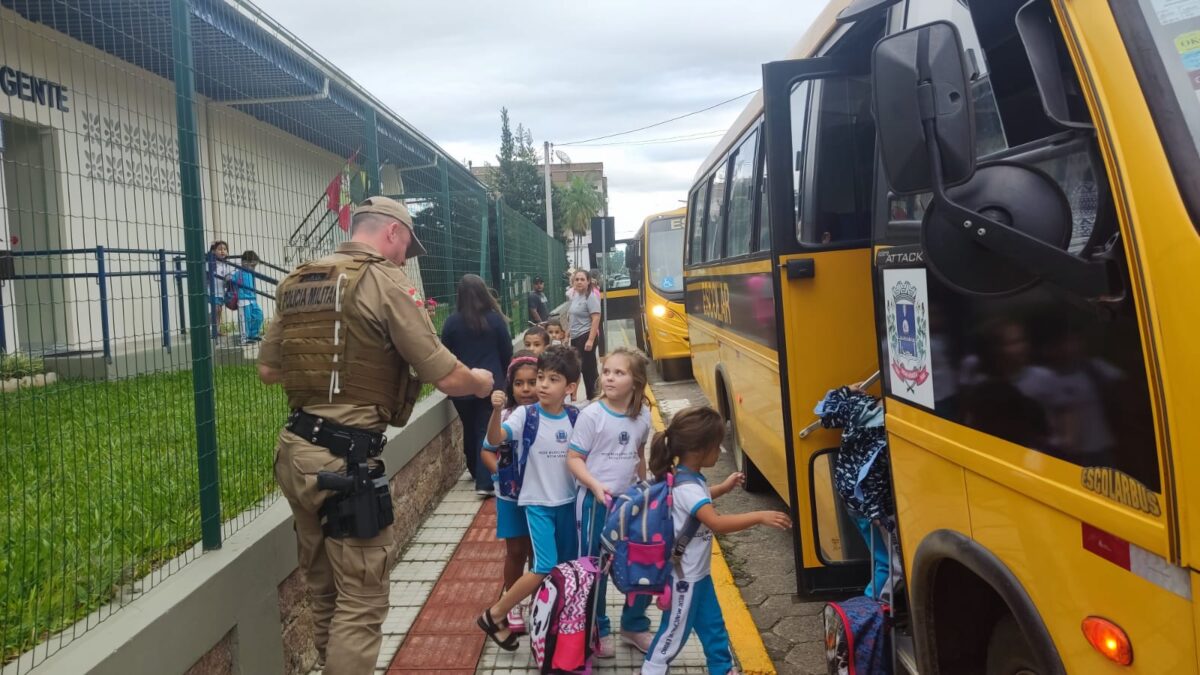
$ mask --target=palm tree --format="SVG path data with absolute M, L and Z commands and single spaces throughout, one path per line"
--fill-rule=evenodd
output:
M 561 195 L 561 228 L 575 238 L 576 259 L 574 264 L 579 268 L 578 252 L 581 246 L 581 239 L 589 233 L 592 218 L 596 216 L 604 206 L 602 197 L 592 184 L 580 176 L 574 176 Z

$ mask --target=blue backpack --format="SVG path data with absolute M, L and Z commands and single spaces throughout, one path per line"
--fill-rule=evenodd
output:
M 617 589 L 626 595 L 637 594 L 663 595 L 669 589 L 672 570 L 678 563 L 689 541 L 695 536 L 700 524 L 698 519 L 690 517 L 677 538 L 674 529 L 671 491 L 676 483 L 698 482 L 697 477 L 688 475 L 678 476 L 672 471 L 659 481 L 654 483 L 639 482 L 618 498 L 607 516 L 601 542 L 611 560 L 612 579 Z
M 844 673 L 848 675 L 892 675 L 890 608 L 886 604 L 866 596 L 857 596 L 841 602 L 830 602 L 825 605 L 823 614 L 825 633 L 826 662 L 830 673 Z
M 532 444 L 538 433 L 540 414 L 540 407 L 536 404 L 526 405 L 526 415 L 522 435 L 522 452 L 519 458 L 515 457 L 513 444 L 509 442 L 503 443 L 497 450 L 498 457 L 497 462 L 498 487 L 500 496 L 512 499 L 518 499 L 523 481 L 526 465 Z M 579 412 L 578 408 L 568 405 L 564 405 L 572 427 L 576 422 Z

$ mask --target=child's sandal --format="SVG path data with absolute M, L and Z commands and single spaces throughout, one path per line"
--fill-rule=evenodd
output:
M 517 635 L 510 630 L 509 635 L 503 640 L 499 639 L 497 634 L 502 629 L 501 625 L 497 624 L 491 615 L 490 609 L 486 609 L 477 619 L 477 625 L 486 633 L 489 638 L 502 649 L 509 652 L 516 651 L 519 646 L 519 640 Z

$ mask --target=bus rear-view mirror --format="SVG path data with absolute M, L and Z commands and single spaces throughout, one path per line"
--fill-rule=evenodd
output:
M 929 191 L 936 181 L 947 187 L 967 182 L 975 171 L 974 132 L 970 86 L 961 40 L 957 29 L 948 22 L 935 22 L 883 38 L 875 47 L 873 57 L 873 84 L 875 115 L 885 169 L 892 191 L 902 195 Z

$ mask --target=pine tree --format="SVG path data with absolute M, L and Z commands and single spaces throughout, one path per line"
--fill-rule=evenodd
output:
M 538 154 L 534 146 L 531 132 L 520 123 L 513 132 L 507 108 L 501 108 L 501 121 L 500 150 L 496 158 L 498 164 L 495 171 L 489 172 L 487 183 L 490 190 L 501 195 L 508 206 L 537 225 L 542 226 L 545 220 L 544 185 L 538 170 Z

